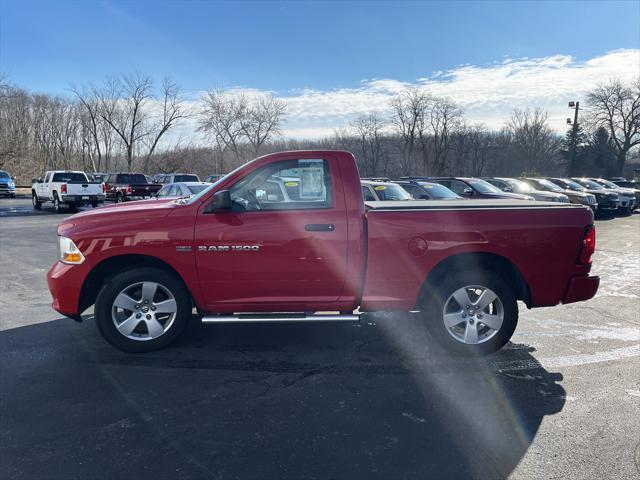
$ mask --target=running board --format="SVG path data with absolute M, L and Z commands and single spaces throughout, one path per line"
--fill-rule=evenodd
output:
M 266 314 L 247 314 L 225 315 L 218 315 L 204 316 L 201 321 L 205 324 L 214 323 L 266 323 L 315 322 L 359 322 L 360 315 L 350 314 L 307 314 L 303 313 L 287 314 Z

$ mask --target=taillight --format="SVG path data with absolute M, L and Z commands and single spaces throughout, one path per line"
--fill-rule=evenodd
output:
M 131 186 L 128 186 L 126 190 L 126 191 L 128 195 L 132 195 L 132 191 L 133 191 Z
M 62 183 L 60 189 L 61 187 L 61 193 L 66 194 L 67 192 L 67 185 L 66 183 Z
M 104 183 L 102 183 L 102 192 L 106 194 L 107 189 L 106 188 L 106 184 Z
M 582 243 L 579 259 L 579 263 L 584 264 L 589 264 L 593 261 L 591 258 L 595 250 L 596 238 L 596 231 L 594 225 L 588 227 L 583 238 Z

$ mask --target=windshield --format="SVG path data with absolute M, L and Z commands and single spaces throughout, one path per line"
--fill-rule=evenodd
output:
M 581 185 L 582 185 L 587 188 L 595 190 L 601 190 L 605 188 L 601 185 L 593 181 L 585 179 L 576 179 L 575 181 Z
M 183 174 L 179 175 L 174 175 L 174 183 L 179 182 L 198 182 L 199 180 L 198 176 L 193 174 Z
M 514 179 L 509 179 L 504 181 L 512 188 L 514 192 L 519 193 L 531 193 L 535 189 L 525 182 Z
M 434 183 L 420 182 L 419 184 L 423 189 L 427 190 L 432 197 L 436 199 L 451 199 L 460 198 L 458 195 L 443 185 Z
M 68 182 L 66 183 L 75 182 L 88 182 L 87 178 L 84 173 L 76 172 L 66 172 L 64 173 L 55 173 L 53 177 L 53 182 Z
M 467 181 L 474 189 L 481 193 L 501 193 L 501 190 L 487 182 L 483 180 L 479 179 L 471 179 Z
M 119 174 L 117 177 L 117 182 L 123 184 L 147 184 L 146 177 L 142 174 Z
M 0 179 L 10 179 L 10 177 L 7 172 L 1 171 L 0 172 Z
M 562 188 L 556 184 L 549 180 L 543 179 L 537 179 L 533 181 L 536 182 L 544 188 L 542 189 L 544 189 L 555 192 L 562 192 L 563 188 Z
M 612 182 L 604 179 L 598 179 L 598 183 L 603 185 L 609 188 L 614 189 L 618 189 L 619 187 L 619 186 Z
M 411 200 L 412 198 L 410 194 L 400 186 L 396 184 L 388 183 L 383 184 L 375 185 L 371 185 L 380 201 L 398 201 Z
M 209 185 L 190 185 L 186 187 L 193 193 L 191 194 L 197 194 L 201 192 L 209 187 Z

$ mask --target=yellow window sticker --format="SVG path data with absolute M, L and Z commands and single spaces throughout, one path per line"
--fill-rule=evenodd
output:
M 286 182 L 285 185 L 287 187 L 297 187 L 299 185 L 298 182 L 290 181 L 288 182 Z
M 386 187 L 384 186 L 376 186 L 375 185 L 374 190 L 378 191 L 382 191 L 386 189 Z

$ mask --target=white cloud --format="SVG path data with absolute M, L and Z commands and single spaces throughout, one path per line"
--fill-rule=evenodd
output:
M 506 59 L 487 66 L 462 65 L 447 71 L 438 71 L 427 77 L 408 82 L 388 78 L 363 80 L 359 86 L 352 88 L 342 88 L 325 91 L 309 89 L 300 89 L 288 92 L 267 92 L 287 102 L 287 116 L 283 131 L 284 136 L 296 138 L 317 138 L 330 135 L 334 129 L 347 126 L 354 118 L 366 113 L 377 112 L 383 115 L 389 114 L 389 101 L 397 94 L 408 88 L 418 88 L 434 95 L 448 97 L 463 106 L 467 118 L 472 122 L 481 122 L 491 128 L 500 129 L 514 108 L 540 107 L 548 112 L 550 125 L 559 132 L 566 129 L 566 118 L 571 114 L 566 103 L 571 100 L 583 100 L 587 92 L 599 82 L 614 78 L 630 81 L 640 76 L 640 49 L 626 49 L 615 51 L 584 61 L 579 61 L 569 55 L 557 55 L 541 58 Z M 261 92 L 253 88 L 233 87 L 233 91 L 254 95 Z

